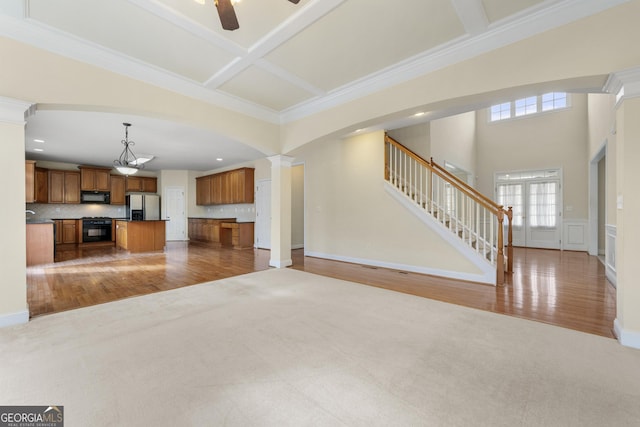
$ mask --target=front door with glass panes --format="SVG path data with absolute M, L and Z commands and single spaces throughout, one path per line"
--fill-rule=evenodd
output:
M 499 204 L 513 207 L 513 245 L 525 247 L 559 249 L 561 237 L 561 214 L 562 210 L 560 170 L 541 170 L 539 171 L 522 171 L 496 174 L 496 199 Z

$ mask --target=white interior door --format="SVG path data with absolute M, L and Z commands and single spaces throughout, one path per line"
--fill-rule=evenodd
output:
M 186 231 L 185 204 L 184 189 L 183 187 L 167 187 L 165 190 L 165 219 L 167 220 L 166 225 L 166 240 L 171 241 L 182 241 L 187 240 Z
M 539 180 L 541 181 L 527 182 L 527 210 L 525 227 L 526 231 L 526 243 L 527 247 L 558 249 L 560 248 L 560 215 L 561 211 L 560 206 L 560 184 L 558 180 Z
M 271 180 L 262 180 L 257 182 L 256 191 L 256 221 L 255 225 L 256 243 L 256 247 L 264 249 L 270 249 L 271 247 L 270 239 L 271 235 Z
M 559 179 L 533 179 L 514 182 L 498 183 L 496 187 L 498 203 L 506 207 L 513 206 L 513 214 L 512 227 L 513 233 L 513 245 L 522 247 L 560 249 L 561 232 L 561 212 L 560 183 Z
M 506 208 L 510 206 L 513 208 L 512 229 L 514 246 L 525 247 L 526 245 L 526 237 L 524 223 L 526 219 L 524 207 L 525 193 L 525 183 L 519 182 L 517 183 L 501 183 L 497 185 L 497 200 L 498 204 L 502 205 Z

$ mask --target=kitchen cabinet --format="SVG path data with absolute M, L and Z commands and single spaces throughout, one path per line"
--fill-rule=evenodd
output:
M 55 224 L 55 244 L 74 244 L 82 242 L 82 221 L 74 219 L 60 219 L 54 220 Z
M 252 248 L 254 244 L 254 223 L 221 222 L 220 237 L 220 242 L 223 247 L 229 246 L 235 249 L 245 249 Z
M 212 205 L 211 195 L 212 197 L 212 189 L 211 189 L 213 178 L 212 174 L 207 176 L 201 177 L 196 178 L 196 205 Z
M 110 191 L 110 187 L 111 173 L 110 175 L 111 168 L 103 168 L 79 166 L 81 178 L 80 179 L 82 191 Z
M 241 168 L 234 170 L 196 178 L 196 205 L 202 205 L 238 204 L 254 203 L 254 168 Z
M 61 236 L 61 243 L 66 244 L 72 244 L 79 243 L 78 238 L 78 230 L 80 229 L 81 234 L 81 226 L 78 226 L 78 220 L 72 219 L 62 219 Z
M 235 219 L 223 219 L 201 218 L 188 218 L 188 235 L 190 240 L 210 243 L 216 245 L 220 245 L 220 236 L 221 224 L 224 222 L 235 222 Z
M 125 205 L 126 182 L 125 177 L 121 175 L 111 175 L 110 180 L 110 205 Z
M 48 203 L 48 170 L 43 168 L 35 167 L 35 203 Z
M 157 178 L 153 177 L 144 177 L 140 176 L 136 177 L 132 176 L 126 176 L 126 192 L 144 192 L 157 193 Z
M 63 203 L 76 204 L 80 203 L 80 172 L 57 170 L 48 170 L 48 203 Z
M 35 202 L 35 161 L 25 160 L 25 203 L 31 203 Z

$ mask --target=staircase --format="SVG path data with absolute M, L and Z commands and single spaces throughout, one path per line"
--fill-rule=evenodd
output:
M 385 134 L 385 181 L 406 199 L 424 215 L 429 217 L 474 252 L 478 256 L 495 268 L 496 276 L 496 285 L 500 286 L 504 285 L 505 272 L 513 272 L 512 225 L 512 208 L 505 209 L 453 175 L 432 160 L 425 160 L 389 136 Z M 505 244 L 505 234 L 508 240 Z

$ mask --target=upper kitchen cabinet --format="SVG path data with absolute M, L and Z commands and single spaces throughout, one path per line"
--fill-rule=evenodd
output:
M 196 205 L 202 205 L 238 204 L 254 203 L 254 168 L 241 168 L 225 172 L 196 178 Z
M 35 167 L 35 161 L 27 160 L 25 164 L 25 199 L 26 203 L 48 203 L 48 170 L 43 168 Z
M 75 204 L 80 203 L 80 172 L 57 170 L 48 170 L 48 203 L 62 203 Z
M 110 189 L 110 204 L 115 205 L 125 205 L 125 193 L 126 188 L 125 177 L 121 175 L 111 175 L 110 182 L 111 180 Z
M 111 176 L 110 174 L 111 168 L 100 168 L 96 167 L 80 166 L 81 184 L 81 191 L 110 191 L 110 184 Z
M 153 177 L 142 177 L 140 176 L 136 177 L 130 176 L 126 176 L 126 192 L 144 192 L 157 193 L 157 178 Z

